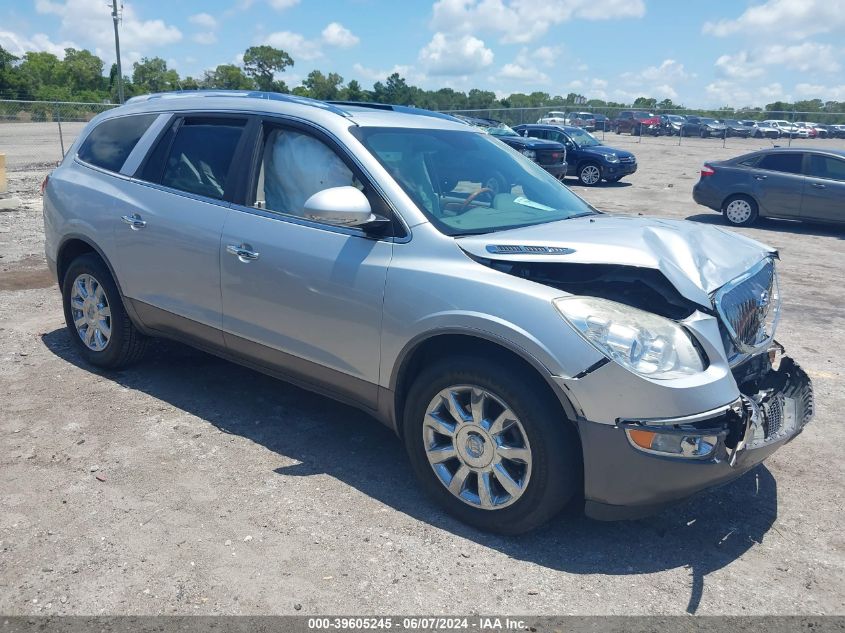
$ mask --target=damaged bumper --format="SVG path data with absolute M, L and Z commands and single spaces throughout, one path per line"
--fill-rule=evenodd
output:
M 784 356 L 762 379 L 743 388 L 755 390 L 719 408 L 696 415 L 672 418 L 620 419 L 613 425 L 582 421 L 579 425 L 584 454 L 586 514 L 594 518 L 604 520 L 629 519 L 648 515 L 704 489 L 733 480 L 748 471 L 802 431 L 813 415 L 813 392 L 810 377 L 790 358 Z

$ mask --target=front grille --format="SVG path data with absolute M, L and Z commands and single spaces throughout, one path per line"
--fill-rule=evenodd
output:
M 714 300 L 715 306 L 731 339 L 739 352 L 746 353 L 757 351 L 767 345 L 773 338 L 778 316 L 780 300 L 774 263 L 772 259 L 766 259 L 742 276 L 727 284 L 716 293 Z
M 620 163 L 634 163 L 636 159 L 632 156 L 628 157 L 623 157 L 619 159 Z
M 536 150 L 536 162 L 543 165 L 555 165 L 563 163 L 565 159 L 565 150 Z

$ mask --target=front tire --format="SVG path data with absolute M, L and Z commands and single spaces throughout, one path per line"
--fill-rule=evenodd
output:
M 726 219 L 732 226 L 750 226 L 757 220 L 759 213 L 758 204 L 751 198 L 744 195 L 735 195 L 728 198 L 723 205 L 723 212 Z
M 539 380 L 508 361 L 491 363 L 488 357 L 462 356 L 442 359 L 422 371 L 409 391 L 404 412 L 404 440 L 414 471 L 426 492 L 455 517 L 479 529 L 502 534 L 519 534 L 539 527 L 561 511 L 580 489 L 582 472 L 580 444 L 574 428 L 564 417 L 560 405 Z
M 71 338 L 86 361 L 95 366 L 113 369 L 121 368 L 140 359 L 145 349 L 146 339 L 135 327 L 126 313 L 120 294 L 107 266 L 96 254 L 88 253 L 76 258 L 67 269 L 62 284 L 63 304 L 66 324 Z
M 578 178 L 581 183 L 586 186 L 595 186 L 600 183 L 602 176 L 600 167 L 594 163 L 586 163 L 578 168 Z

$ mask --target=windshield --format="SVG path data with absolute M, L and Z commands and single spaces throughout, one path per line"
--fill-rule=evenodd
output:
M 351 131 L 384 167 L 407 194 L 440 231 L 452 236 L 483 233 L 562 220 L 577 216 L 596 213 L 591 207 L 533 162 L 489 135 L 471 131 L 424 129 L 353 127 Z
M 579 128 L 568 131 L 568 134 L 575 143 L 582 147 L 589 147 L 601 145 L 603 144 L 591 134 L 585 130 Z
M 519 136 L 514 130 L 507 125 L 503 123 L 499 123 L 485 128 L 488 133 L 494 136 L 502 137 L 503 136 Z
M 700 120 L 701 123 L 717 123 L 719 122 L 714 119 L 710 118 L 705 118 L 704 117 L 700 118 Z

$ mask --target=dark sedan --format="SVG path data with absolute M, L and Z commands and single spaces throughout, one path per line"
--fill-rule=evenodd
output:
M 700 136 L 701 138 L 712 137 L 724 138 L 727 128 L 722 124 L 716 120 L 711 118 L 694 116 L 688 116 L 685 123 L 681 127 L 681 136 Z
M 693 199 L 699 204 L 723 213 L 729 223 L 736 226 L 749 226 L 760 217 L 799 219 L 827 222 L 845 223 L 845 151 L 792 148 L 776 148 L 756 152 L 727 160 L 705 163 L 701 171 L 700 180 L 693 188 Z
M 733 137 L 748 138 L 752 136 L 753 130 L 738 120 L 731 119 L 728 119 L 720 121 L 725 127 L 727 137 Z
M 557 142 L 523 137 L 503 122 L 487 119 L 457 116 L 461 120 L 468 124 L 482 129 L 537 163 L 552 175 L 562 179 L 566 175 L 568 168 L 566 160 L 566 150 L 563 144 Z
M 520 135 L 564 143 L 567 151 L 567 160 L 569 167 L 567 175 L 577 177 L 583 185 L 591 186 L 596 185 L 603 179 L 609 182 L 615 182 L 637 170 L 636 158 L 629 152 L 604 145 L 592 135 L 579 127 L 532 124 L 518 126 L 514 128 Z

